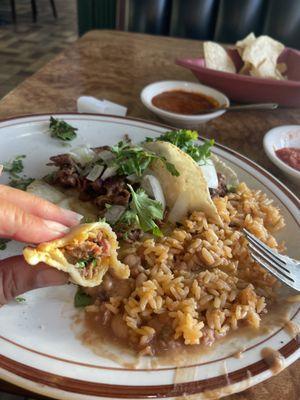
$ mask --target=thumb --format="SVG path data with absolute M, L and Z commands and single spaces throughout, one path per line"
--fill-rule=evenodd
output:
M 36 288 L 60 285 L 64 284 L 68 282 L 68 278 L 67 274 L 41 263 L 34 267 L 32 267 L 27 264 L 22 256 L 14 256 L 1 261 L 0 262 L 0 306 L 5 304 L 19 295 Z

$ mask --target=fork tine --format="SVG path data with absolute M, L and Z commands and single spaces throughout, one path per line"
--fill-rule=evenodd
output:
M 261 265 L 266 269 L 274 276 L 278 279 L 280 280 L 290 287 L 294 287 L 293 286 L 292 282 L 286 279 L 283 275 L 279 273 L 268 264 L 262 260 L 257 256 L 251 252 L 251 255 L 254 260 L 259 264 Z
M 294 279 L 286 274 L 279 268 L 275 265 L 274 265 L 273 261 L 264 254 L 257 248 L 253 247 L 254 246 L 250 244 L 252 243 L 249 243 L 251 255 L 253 256 L 253 252 L 256 254 L 254 255 L 258 255 L 260 259 L 264 260 L 266 262 L 270 265 L 270 267 L 274 268 L 278 273 L 279 274 L 287 279 L 292 282 L 294 282 Z
M 269 256 L 277 263 L 278 263 L 278 266 L 283 268 L 285 267 L 279 263 L 286 265 L 286 261 L 283 259 L 281 255 L 277 254 L 266 245 L 260 240 L 259 239 L 244 228 L 243 231 L 245 232 L 247 239 L 253 243 L 255 245 L 256 245 Z M 289 272 L 287 269 L 285 270 L 288 272 Z
M 249 238 L 248 241 L 249 241 L 248 246 L 260 253 L 261 258 L 262 257 L 264 256 L 266 261 L 270 261 L 269 262 L 274 264 L 274 268 L 276 266 L 277 268 L 282 270 L 289 274 L 291 273 L 289 269 L 280 264 L 276 259 L 269 255 L 269 253 L 264 251 L 263 247 L 261 247 L 255 243 Z

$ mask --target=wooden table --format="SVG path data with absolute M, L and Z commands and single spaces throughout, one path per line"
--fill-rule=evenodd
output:
M 89 95 L 110 100 L 127 106 L 129 116 L 153 120 L 158 119 L 142 105 L 139 99 L 140 90 L 146 85 L 157 80 L 171 79 L 196 81 L 191 72 L 174 64 L 174 60 L 179 57 L 196 57 L 202 55 L 202 46 L 200 41 L 178 39 L 113 31 L 91 31 L 11 92 L 0 103 L 0 119 L 26 114 L 76 111 L 76 98 L 81 95 Z M 293 191 L 299 195 L 299 190 L 269 161 L 262 148 L 262 140 L 264 133 L 273 127 L 285 124 L 300 124 L 300 109 L 281 109 L 275 111 L 227 113 L 223 116 L 211 122 L 200 129 L 201 134 L 207 137 L 214 138 L 219 142 L 236 150 L 257 162 L 281 180 Z M 226 400 L 300 400 L 300 360 L 276 376 L 240 394 L 229 396 Z M 0 390 L 6 386 L 4 382 Z M 22 393 L 16 388 L 16 392 Z

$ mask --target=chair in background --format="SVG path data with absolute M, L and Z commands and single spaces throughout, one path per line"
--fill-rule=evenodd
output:
M 204 40 L 213 40 L 225 43 L 232 43 L 253 31 L 256 35 L 265 34 L 283 42 L 287 46 L 300 49 L 300 0 L 77 0 L 78 5 L 79 33 L 83 34 L 87 30 L 98 28 L 117 29 L 161 35 L 166 35 Z
M 36 22 L 37 20 L 37 16 L 38 12 L 37 11 L 37 7 L 36 0 L 31 0 L 31 4 L 32 16 L 33 22 Z M 10 0 L 11 8 L 11 12 L 13 24 L 17 22 L 17 18 L 16 9 L 15 0 Z M 57 18 L 57 11 L 55 3 L 55 0 L 49 0 L 52 10 L 54 18 Z

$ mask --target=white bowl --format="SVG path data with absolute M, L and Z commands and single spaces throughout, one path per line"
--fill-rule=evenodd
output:
M 146 107 L 171 125 L 183 128 L 195 128 L 200 125 L 220 116 L 227 111 L 222 110 L 199 115 L 187 115 L 175 113 L 163 110 L 157 107 L 152 104 L 152 98 L 162 92 L 174 90 L 182 90 L 199 93 L 212 97 L 217 100 L 221 107 L 228 107 L 230 104 L 229 99 L 222 93 L 210 87 L 197 83 L 182 81 L 160 81 L 147 85 L 142 91 L 140 96 L 143 103 Z
M 280 159 L 278 157 L 275 152 L 275 151 L 285 147 L 295 147 L 300 148 L 300 125 L 286 125 L 282 126 L 279 126 L 268 131 L 264 137 L 263 143 L 264 149 L 266 153 L 272 162 L 285 173 L 288 178 L 300 186 L 300 172 L 293 168 L 288 165 Z

